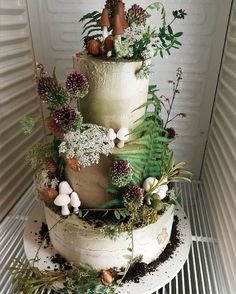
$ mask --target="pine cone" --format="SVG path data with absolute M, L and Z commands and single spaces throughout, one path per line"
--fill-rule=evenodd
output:
M 45 162 L 45 166 L 47 170 L 51 173 L 55 173 L 57 168 L 55 161 L 50 157 L 48 158 L 46 158 Z
M 58 194 L 58 193 L 55 189 L 51 188 L 45 188 L 41 193 L 41 195 L 43 199 L 43 200 L 47 201 L 54 200 Z
M 74 158 L 71 158 L 67 159 L 67 162 L 69 166 L 72 170 L 76 172 L 80 171 L 80 166 L 78 161 Z

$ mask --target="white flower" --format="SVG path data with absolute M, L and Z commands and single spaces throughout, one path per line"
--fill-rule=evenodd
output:
M 76 158 L 82 167 L 89 166 L 94 163 L 98 163 L 100 158 L 100 154 L 103 154 L 107 156 L 112 152 L 112 140 L 109 140 L 107 135 L 108 131 L 106 128 L 92 124 L 83 124 L 80 130 L 75 131 L 66 133 L 62 142 L 59 147 L 59 153 L 63 153 L 68 158 Z

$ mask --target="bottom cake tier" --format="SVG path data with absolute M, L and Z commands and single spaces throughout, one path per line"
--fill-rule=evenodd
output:
M 78 218 L 71 218 L 63 219 L 49 208 L 45 205 L 45 215 L 47 224 L 49 228 L 53 228 L 49 232 L 51 241 L 56 251 L 69 261 L 77 265 L 87 264 L 97 270 L 107 269 L 115 267 L 119 269 L 126 266 L 129 261 L 130 260 L 126 257 L 131 255 L 131 250 L 133 253 L 133 258 L 141 257 L 144 263 L 150 263 L 158 257 L 165 248 L 169 241 L 173 222 L 174 210 L 175 205 L 170 205 L 168 209 L 160 216 L 157 222 L 144 227 L 133 230 L 133 233 L 125 232 L 120 234 L 116 238 L 112 239 L 104 234 L 100 229 Z

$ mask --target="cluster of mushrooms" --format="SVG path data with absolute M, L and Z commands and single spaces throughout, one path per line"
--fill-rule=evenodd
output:
M 126 141 L 128 141 L 129 137 L 129 132 L 128 128 L 123 127 L 119 129 L 117 133 L 111 127 L 108 131 L 108 137 L 113 143 L 113 147 L 114 149 L 115 145 L 119 148 L 123 148 Z M 114 143 L 117 141 L 117 144 Z
M 129 23 L 126 19 L 125 14 L 124 4 L 121 0 L 116 3 L 114 16 L 112 18 L 110 17 L 108 8 L 105 7 L 102 12 L 100 20 L 99 19 L 98 24 L 102 29 L 103 43 L 96 39 L 92 39 L 88 40 L 86 46 L 88 53 L 95 56 L 99 55 L 103 53 L 106 53 L 108 57 L 112 54 L 111 53 L 113 46 L 114 42 L 114 38 L 120 40 L 121 42 L 121 37 L 124 33 L 125 29 L 129 27 Z M 112 27 L 112 35 L 109 35 L 108 28 Z
M 72 190 L 74 189 L 72 189 L 67 181 L 64 181 L 59 184 L 59 193 L 57 197 L 55 198 L 54 203 L 56 206 L 60 206 L 61 208 L 61 214 L 64 216 L 68 216 L 70 213 L 69 206 L 73 207 L 74 209 L 74 213 L 76 214 L 78 213 L 81 202 L 77 193 Z

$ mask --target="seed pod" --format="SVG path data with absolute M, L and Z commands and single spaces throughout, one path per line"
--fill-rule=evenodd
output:
M 114 280 L 114 278 L 112 272 L 109 270 L 102 270 L 102 275 L 101 279 L 103 284 L 107 286 L 111 285 Z
M 96 56 L 100 54 L 101 50 L 101 45 L 100 41 L 93 39 L 92 39 L 88 41 L 87 44 L 87 49 L 88 53 L 94 56 Z

